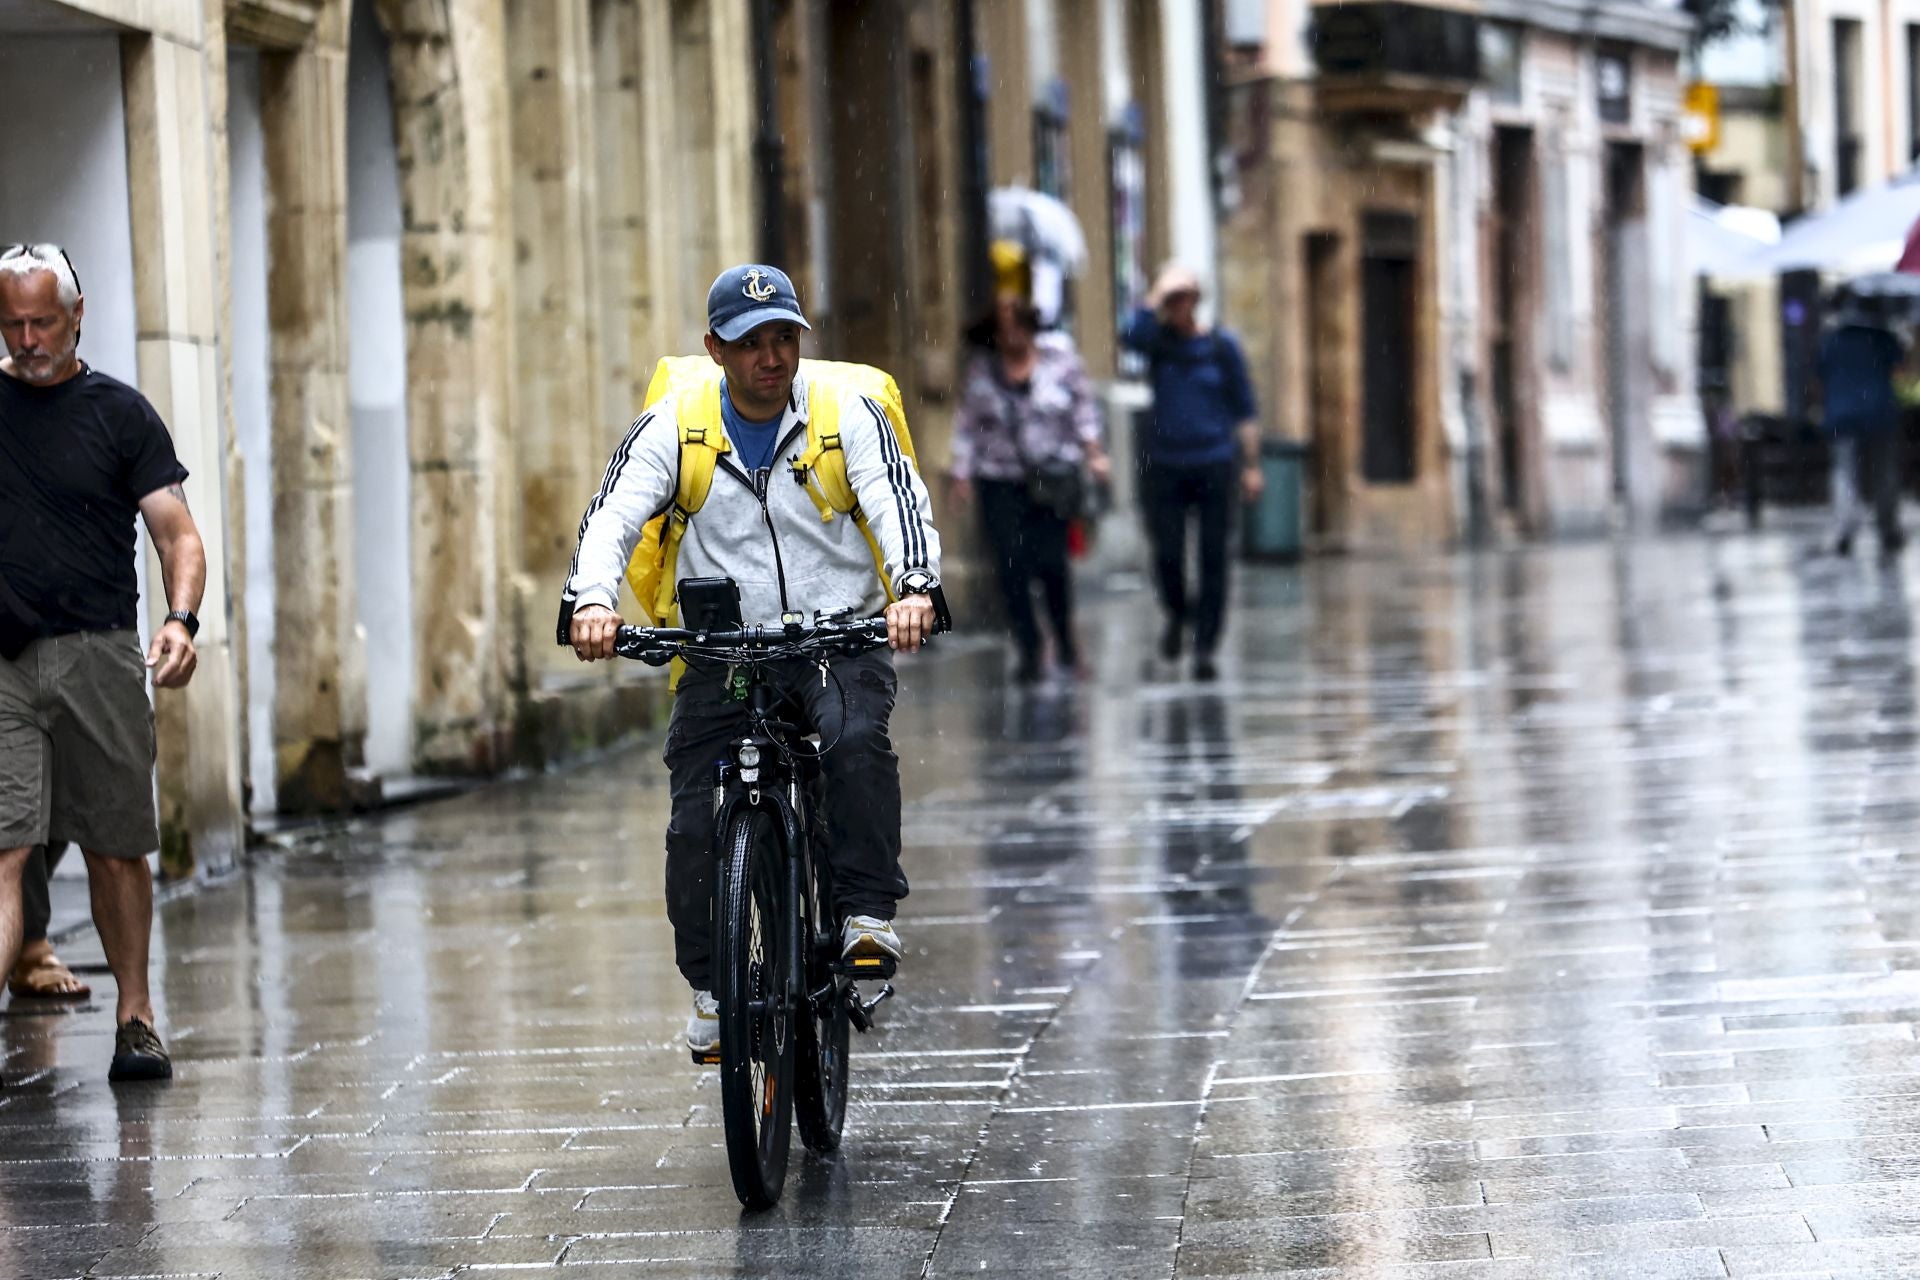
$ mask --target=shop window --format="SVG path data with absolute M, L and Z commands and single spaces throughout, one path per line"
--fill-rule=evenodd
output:
M 1489 20 L 1481 24 L 1479 36 L 1482 82 L 1494 102 L 1517 106 L 1522 100 L 1522 29 L 1516 24 Z
M 1858 188 L 1862 180 L 1864 140 L 1860 132 L 1864 111 L 1860 96 L 1862 81 L 1862 23 L 1856 19 L 1833 19 L 1832 27 L 1834 79 L 1835 173 L 1837 195 L 1845 196 Z
M 1056 78 L 1048 85 L 1042 100 L 1035 103 L 1033 110 L 1033 137 L 1035 164 L 1035 189 L 1063 200 L 1070 199 L 1070 148 L 1067 88 L 1064 82 Z
M 1630 55 L 1622 50 L 1601 50 L 1596 56 L 1597 111 L 1602 121 L 1611 124 L 1629 124 L 1632 117 L 1632 67 Z

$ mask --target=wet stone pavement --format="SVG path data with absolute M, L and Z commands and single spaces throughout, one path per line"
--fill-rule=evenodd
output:
M 659 882 L 662 773 L 651 744 L 581 769 L 402 812 L 262 857 L 248 875 L 167 903 L 155 963 L 179 1072 L 171 1087 L 109 1089 L 110 1000 L 73 1013 L 0 1018 L 0 1276 L 432 1277 L 496 1272 L 642 1276 L 1483 1277 L 1887 1276 L 1920 1273 L 1920 772 L 1911 571 L 1798 559 L 1788 539 L 1683 539 L 1250 572 L 1220 684 L 1185 684 L 1153 660 L 1143 597 L 1103 600 L 1083 617 L 1098 683 L 1022 696 L 1005 685 L 997 652 L 963 643 L 912 665 L 895 728 L 907 775 L 911 961 L 879 1032 L 856 1043 L 849 1141 L 834 1161 L 797 1155 L 782 1206 L 743 1217 L 727 1182 L 714 1081 L 677 1047 L 688 998 L 672 969 Z

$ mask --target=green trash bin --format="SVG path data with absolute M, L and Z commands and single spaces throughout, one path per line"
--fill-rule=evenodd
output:
M 1261 443 L 1261 464 L 1266 485 L 1259 501 L 1244 507 L 1241 554 L 1249 559 L 1289 562 L 1300 559 L 1304 548 L 1306 464 L 1310 449 L 1300 442 L 1266 436 Z

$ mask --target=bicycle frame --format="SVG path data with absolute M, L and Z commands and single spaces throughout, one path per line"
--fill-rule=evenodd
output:
M 807 945 L 811 940 L 815 879 L 810 831 L 813 812 L 806 761 L 797 757 L 785 731 L 793 728 L 773 719 L 772 691 L 755 664 L 751 669 L 748 688 L 749 734 L 734 743 L 734 757 L 716 764 L 715 860 L 721 856 L 717 837 L 728 830 L 735 812 L 742 806 L 771 808 L 778 826 L 788 906 L 785 1004 L 797 1016 L 811 997 L 807 989 Z M 739 749 L 746 746 L 758 748 L 760 763 L 749 770 L 738 763 Z

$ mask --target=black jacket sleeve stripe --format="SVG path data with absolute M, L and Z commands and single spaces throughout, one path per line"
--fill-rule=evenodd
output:
M 882 455 L 901 525 L 905 558 L 903 569 L 924 569 L 927 564 L 926 540 L 913 487 L 911 465 L 884 410 L 870 398 L 862 397 L 862 401 L 875 422 L 880 438 Z

